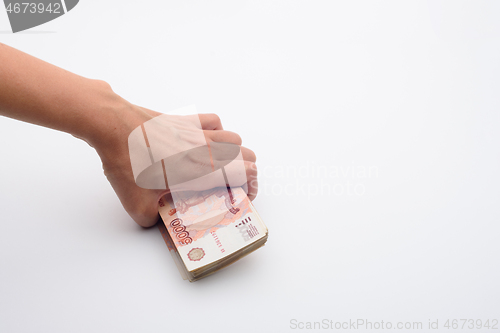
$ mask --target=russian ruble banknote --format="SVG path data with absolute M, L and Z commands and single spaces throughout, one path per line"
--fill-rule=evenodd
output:
M 177 193 L 163 197 L 160 201 L 159 212 L 163 222 L 159 222 L 160 229 L 171 254 L 183 278 L 194 281 L 204 277 L 232 263 L 263 245 L 267 240 L 269 232 L 245 192 L 241 187 L 232 188 L 228 186 L 197 192 L 190 191 Z

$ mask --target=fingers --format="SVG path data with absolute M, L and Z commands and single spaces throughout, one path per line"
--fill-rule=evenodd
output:
M 201 124 L 203 130 L 223 130 L 223 128 L 219 116 L 215 114 L 198 114 Z
M 256 161 L 256 157 L 255 153 L 251 150 L 245 147 L 241 147 L 242 156 L 245 161 L 247 161 L 255 163 Z
M 256 165 L 254 163 L 247 161 L 245 161 L 245 165 L 247 180 L 246 186 L 247 194 L 248 198 L 252 201 L 254 200 L 257 195 L 258 190 L 257 169 Z
M 219 142 L 231 143 L 236 145 L 240 145 L 242 144 L 242 140 L 240 136 L 236 133 L 230 131 L 220 130 L 216 130 L 212 131 L 204 131 L 205 135 L 205 137 L 209 139 L 210 141 Z
M 230 143 L 241 146 L 242 144 L 242 140 L 240 136 L 236 133 L 229 131 L 223 130 L 221 122 L 219 117 L 215 114 L 199 114 L 200 119 L 202 127 L 204 130 L 205 137 L 209 141 Z M 251 150 L 245 147 L 241 147 L 242 156 L 245 161 L 256 162 L 256 157 L 255 153 Z
M 240 136 L 236 133 L 230 131 L 220 130 L 214 131 L 204 131 L 205 135 L 210 141 L 219 142 L 223 142 L 230 143 L 241 146 L 242 140 Z M 245 147 L 241 147 L 242 156 L 245 161 L 256 162 L 256 157 L 255 153 L 251 150 Z
M 198 114 L 199 119 L 203 130 L 223 130 L 223 127 L 219 116 L 215 114 Z M 159 112 L 151 110 L 147 108 L 138 106 L 141 109 L 147 114 L 153 117 L 155 117 L 164 114 Z

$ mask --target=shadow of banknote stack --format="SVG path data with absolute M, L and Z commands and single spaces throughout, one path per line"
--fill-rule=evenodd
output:
M 264 245 L 268 237 L 268 232 L 266 227 L 242 188 L 233 188 L 228 187 L 212 189 L 200 192 L 186 192 L 176 195 L 174 201 L 171 196 L 161 198 L 159 210 L 162 220 L 159 225 L 162 234 L 170 252 L 183 278 L 192 282 L 211 274 L 227 266 Z

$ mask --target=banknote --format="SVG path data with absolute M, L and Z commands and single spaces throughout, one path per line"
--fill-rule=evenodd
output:
M 159 213 L 163 221 L 160 225 L 160 229 L 170 251 L 183 278 L 194 281 L 212 273 L 228 265 L 261 246 L 267 241 L 268 230 L 241 186 L 232 188 L 230 186 L 195 192 L 191 191 L 174 193 L 169 197 L 163 197 L 160 201 Z

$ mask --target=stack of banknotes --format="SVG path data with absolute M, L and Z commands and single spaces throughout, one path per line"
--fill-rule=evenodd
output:
M 192 282 L 211 274 L 226 266 L 227 266 L 264 245 L 268 237 L 268 230 L 242 188 L 238 187 L 233 188 L 229 187 L 223 188 L 217 188 L 199 192 L 182 192 L 163 197 L 160 201 L 159 212 L 163 222 L 159 223 L 160 230 L 171 254 L 183 278 Z

